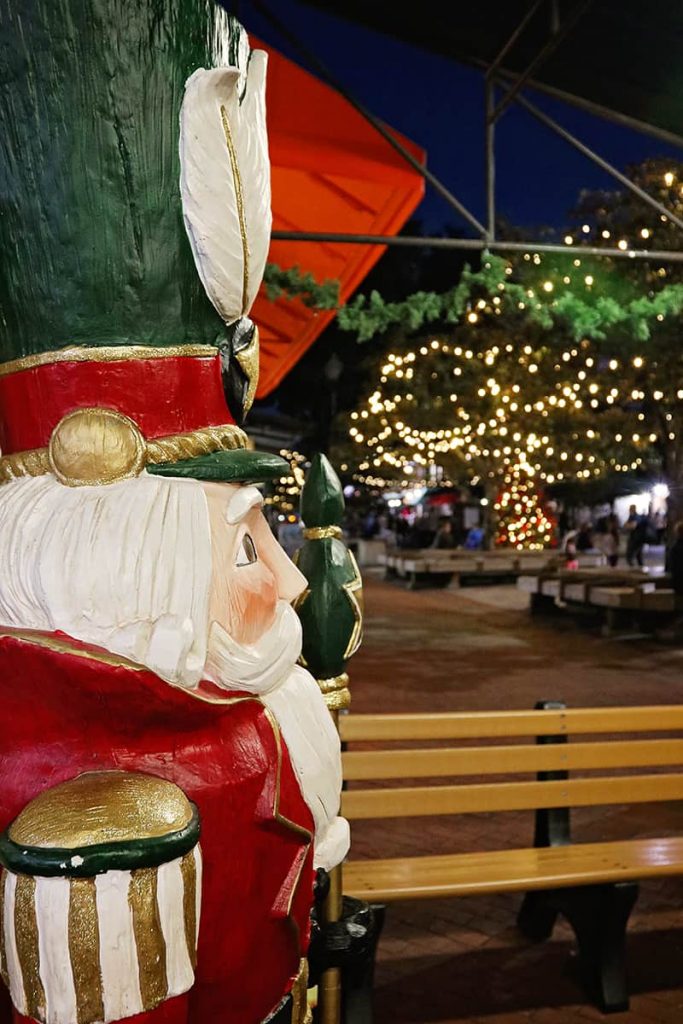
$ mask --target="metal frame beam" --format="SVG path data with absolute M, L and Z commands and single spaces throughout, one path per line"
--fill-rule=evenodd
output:
M 498 70 L 502 62 L 514 45 L 536 12 L 546 0 L 532 0 L 525 14 L 520 22 L 486 70 L 486 77 L 489 78 Z
M 608 173 L 639 198 L 681 229 L 683 229 L 683 221 L 674 213 L 644 190 L 597 153 L 522 95 L 517 95 L 516 102 L 540 122 L 549 128 L 602 169 Z
M 495 123 L 507 109 L 537 69 L 552 53 L 560 44 L 569 33 L 593 0 L 580 0 L 556 32 L 554 32 L 528 66 L 524 72 L 517 76 L 510 88 L 491 115 Z
M 485 91 L 485 164 L 486 186 L 487 227 L 486 237 L 489 242 L 494 241 L 496 228 L 495 179 L 495 81 L 493 76 L 528 24 L 546 0 L 531 0 L 526 13 L 498 53 L 493 62 L 486 70 L 484 87 Z
M 683 140 L 591 103 L 533 82 L 532 74 L 573 28 L 592 0 L 580 0 L 560 26 L 557 3 L 551 0 L 552 34 L 524 72 L 515 75 L 501 67 L 502 62 L 545 0 L 532 0 L 522 19 L 490 65 L 480 65 L 485 73 L 485 176 L 487 225 L 483 225 L 438 178 L 421 163 L 385 125 L 338 81 L 329 70 L 287 27 L 262 0 L 252 0 L 253 4 L 284 38 L 299 51 L 316 73 L 351 104 L 358 112 L 446 201 L 481 237 L 477 239 L 285 231 L 273 231 L 272 239 L 349 244 L 371 244 L 441 248 L 481 251 L 510 251 L 569 254 L 571 247 L 546 243 L 497 241 L 495 235 L 496 206 L 495 201 L 496 162 L 495 157 L 495 124 L 514 101 L 676 226 L 683 229 L 683 220 L 637 185 L 615 167 L 521 94 L 522 89 L 529 84 L 596 114 L 680 144 Z M 683 251 L 616 249 L 592 246 L 579 246 L 575 251 L 590 256 L 683 263 Z M 509 88 L 497 106 L 495 102 L 496 85 L 509 84 Z
M 683 251 L 657 250 L 624 250 L 582 245 L 574 247 L 558 244 L 497 240 L 491 242 L 486 239 L 449 238 L 438 236 L 398 236 L 370 234 L 352 234 L 346 233 L 282 231 L 276 230 L 270 235 L 274 241 L 325 242 L 339 244 L 377 245 L 400 247 L 418 247 L 459 250 L 478 251 L 560 254 L 576 258 L 591 256 L 633 260 L 648 260 L 659 262 L 683 263 Z

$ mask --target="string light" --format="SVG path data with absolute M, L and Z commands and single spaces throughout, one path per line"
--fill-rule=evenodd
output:
M 571 477 L 585 479 L 618 467 L 621 471 L 644 464 L 641 452 L 662 439 L 650 420 L 656 403 L 665 405 L 659 416 L 667 415 L 666 401 L 683 401 L 683 388 L 674 392 L 664 386 L 652 387 L 660 372 L 651 353 L 647 352 L 648 388 L 644 391 L 645 354 L 619 358 L 593 357 L 591 340 L 584 338 L 559 354 L 544 346 L 538 350 L 509 334 L 502 334 L 495 318 L 503 309 L 517 316 L 529 306 L 540 309 L 562 300 L 564 286 L 571 285 L 571 275 L 551 276 L 524 283 L 526 302 L 518 300 L 519 290 L 506 298 L 504 281 L 495 284 L 495 295 L 475 297 L 453 339 L 434 338 L 407 352 L 395 352 L 384 357 L 379 384 L 363 408 L 350 414 L 349 436 L 359 454 L 368 452 L 374 480 L 381 477 L 374 469 L 391 468 L 381 479 L 422 476 L 436 470 L 456 478 L 501 479 L 522 465 L 530 479 L 555 483 Z M 619 433 L 610 428 L 610 417 L 631 417 L 638 429 Z M 601 298 L 593 273 L 583 273 L 583 284 Z M 525 253 L 522 263 L 542 266 L 540 253 Z M 651 229 L 634 227 L 628 230 L 643 240 L 651 237 Z M 627 237 L 614 242 L 621 252 L 629 249 Z M 567 417 L 575 417 L 576 430 L 567 431 Z M 579 228 L 584 236 L 595 230 L 587 223 Z M 477 338 L 476 348 L 465 348 L 465 340 Z M 567 233 L 564 244 L 573 245 L 578 239 Z M 605 431 L 594 430 L 605 414 Z M 457 385 L 457 392 L 443 385 L 449 380 Z M 601 237 L 610 238 L 610 230 L 601 227 Z M 651 272 L 665 278 L 666 267 Z M 674 429 L 668 428 L 663 438 L 675 436 Z M 514 268 L 505 267 L 506 283 Z M 582 260 L 577 256 L 572 262 L 578 269 Z M 665 315 L 660 311 L 655 318 L 661 323 Z

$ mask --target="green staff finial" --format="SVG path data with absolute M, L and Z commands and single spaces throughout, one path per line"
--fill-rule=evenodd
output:
M 303 629 L 302 661 L 316 678 L 331 711 L 348 707 L 350 700 L 346 662 L 358 650 L 362 635 L 362 582 L 355 559 L 342 540 L 341 523 L 344 511 L 344 498 L 340 481 L 326 457 L 321 454 L 314 457 L 301 494 L 301 513 L 304 524 L 305 543 L 298 553 L 297 564 L 308 580 L 308 587 L 295 604 Z

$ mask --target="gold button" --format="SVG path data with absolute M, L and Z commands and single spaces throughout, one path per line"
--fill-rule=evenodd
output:
M 127 416 L 107 408 L 82 408 L 66 415 L 54 429 L 49 442 L 48 457 L 51 470 L 62 483 L 69 486 L 102 485 L 139 475 L 145 465 L 146 443 L 136 424 Z

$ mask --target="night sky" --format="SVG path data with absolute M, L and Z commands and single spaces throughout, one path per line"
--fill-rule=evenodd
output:
M 377 115 L 427 149 L 429 167 L 481 221 L 485 220 L 483 113 L 483 82 L 481 72 L 291 0 L 271 0 L 272 8 L 308 49 L 314 52 L 343 84 Z M 581 188 L 619 187 L 615 181 L 545 127 L 514 106 L 505 113 L 497 133 L 497 211 L 516 225 L 561 227 Z M 592 116 L 563 103 L 530 93 L 536 103 L 573 133 L 620 169 L 649 157 L 672 155 L 681 160 L 681 150 L 651 137 Z M 247 1 L 242 0 L 237 13 L 249 31 L 256 34 L 304 67 L 306 62 Z M 428 186 L 425 200 L 415 215 L 422 220 L 424 233 L 436 233 L 455 220 L 455 213 Z

